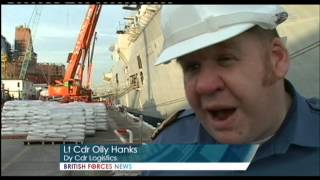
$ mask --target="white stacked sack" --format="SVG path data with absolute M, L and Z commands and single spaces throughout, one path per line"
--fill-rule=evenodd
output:
M 39 107 L 33 112 L 41 112 L 44 114 L 40 115 L 37 113 L 34 115 L 30 125 L 30 129 L 28 133 L 27 140 L 52 141 L 83 141 L 85 136 L 84 131 L 85 133 L 85 115 L 84 110 L 81 106 L 77 105 L 67 104 L 63 104 L 52 102 L 45 102 L 43 106 Z
M 95 134 L 96 129 L 95 127 L 96 125 L 94 120 L 95 116 L 95 111 L 93 106 L 91 105 L 92 103 L 74 102 L 68 104 L 80 105 L 84 110 L 85 114 L 85 136 L 94 136 Z
M 85 107 L 86 119 L 86 123 L 85 132 L 86 136 L 94 136 L 96 130 L 95 128 L 96 124 L 94 120 L 95 117 L 94 114 L 95 113 L 93 108 L 91 107 L 92 108 L 87 107 L 86 109 Z
M 107 114 L 105 105 L 102 103 L 90 103 L 76 102 L 63 104 L 56 102 L 45 102 L 36 100 L 36 101 L 29 100 L 27 101 L 9 101 L 4 104 L 2 117 L 1 120 L 2 125 L 1 132 L 2 135 L 27 135 L 27 140 L 38 140 L 61 141 L 84 141 L 85 135 L 90 136 L 94 135 L 96 130 L 107 130 Z
M 42 116 L 46 117 L 48 115 L 47 112 L 39 111 L 39 107 L 43 106 L 43 102 L 41 101 L 27 101 L 22 100 L 18 101 L 8 101 L 4 104 L 1 117 L 1 135 L 27 135 L 30 127 L 31 122 L 34 118 L 34 116 Z
M 94 118 L 96 125 L 96 130 L 107 130 L 108 128 L 108 121 L 107 123 L 108 115 L 106 110 L 106 106 L 104 104 L 100 103 L 93 103 L 93 104 L 95 111 L 95 120 Z
M 108 115 L 106 110 L 106 106 L 102 103 L 81 103 L 86 107 L 87 119 L 88 120 L 91 122 L 91 118 L 94 122 L 94 129 L 97 130 L 107 130 L 108 128 Z M 85 128 L 93 128 L 90 123 L 90 126 Z

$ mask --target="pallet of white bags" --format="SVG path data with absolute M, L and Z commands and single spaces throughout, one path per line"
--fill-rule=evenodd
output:
M 33 145 L 38 144 L 42 145 L 49 144 L 83 144 L 83 140 L 56 140 L 58 141 L 52 140 L 25 140 L 24 143 L 24 145 Z
M 17 134 L 15 135 L 1 135 L 1 139 L 26 139 L 27 137 L 27 135 L 25 134 Z

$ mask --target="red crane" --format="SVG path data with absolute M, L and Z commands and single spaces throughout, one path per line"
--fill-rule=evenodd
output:
M 96 25 L 101 11 L 102 5 L 90 5 L 83 23 L 77 40 L 76 45 L 72 53 L 69 54 L 68 63 L 69 63 L 67 67 L 63 82 L 57 80 L 55 85 L 49 85 L 48 90 L 49 98 L 55 97 L 56 98 L 62 98 L 62 102 L 79 101 L 91 102 L 92 91 L 89 87 L 85 87 L 82 85 L 85 60 L 87 56 L 90 49 L 91 42 L 93 37 Z M 91 67 L 86 68 L 92 68 Z

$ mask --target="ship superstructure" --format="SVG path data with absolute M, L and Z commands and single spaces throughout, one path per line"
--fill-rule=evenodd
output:
M 163 38 L 160 28 L 160 17 L 161 5 L 142 5 L 135 15 L 127 18 L 127 24 L 118 36 L 118 40 L 116 44 L 110 48 L 113 54 L 113 59 L 115 63 L 110 73 L 106 74 L 106 78 L 109 88 L 106 92 L 108 97 L 125 106 L 131 111 L 142 114 L 145 116 L 161 119 L 165 118 L 171 113 L 179 109 L 189 107 L 184 94 L 182 71 L 178 64 L 174 61 L 166 65 L 154 66 L 155 61 L 159 55 L 162 48 Z M 291 62 L 291 67 L 287 78 L 293 82 L 301 93 L 308 97 L 315 96 L 319 96 L 319 6 L 313 5 L 284 5 L 284 7 L 291 15 L 286 23 L 280 25 L 278 30 L 280 34 L 286 42 L 289 51 Z

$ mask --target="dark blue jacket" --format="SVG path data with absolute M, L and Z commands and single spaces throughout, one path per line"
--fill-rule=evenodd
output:
M 290 82 L 286 80 L 285 83 L 286 90 L 293 98 L 292 104 L 281 127 L 272 138 L 260 146 L 247 171 L 146 171 L 141 175 L 162 176 L 202 176 L 231 175 L 275 176 L 320 176 L 320 170 L 320 100 L 315 98 L 307 99 L 298 94 Z M 186 110 L 179 116 L 177 121 L 165 129 L 159 135 L 152 143 L 167 144 L 206 144 L 217 143 L 204 129 L 195 115 L 191 110 Z

